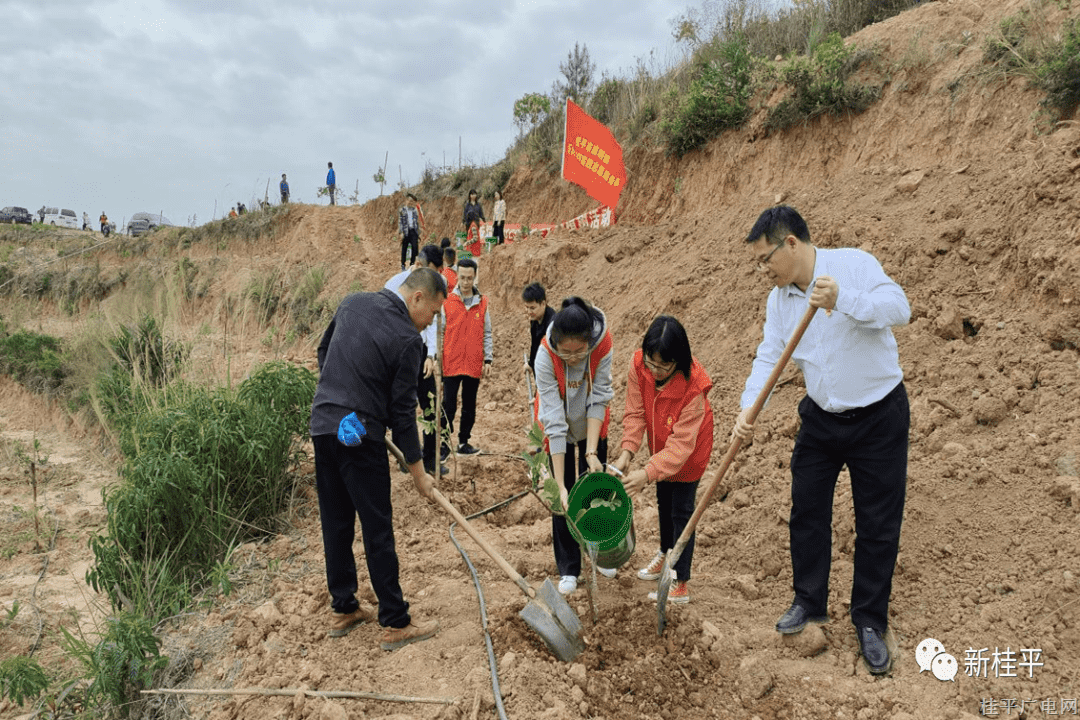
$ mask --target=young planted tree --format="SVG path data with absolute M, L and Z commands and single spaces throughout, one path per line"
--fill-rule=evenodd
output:
M 568 97 L 579 105 L 583 107 L 590 97 L 596 65 L 591 61 L 587 46 L 576 43 L 573 50 L 568 52 L 567 60 L 559 65 L 559 69 L 564 79 L 554 81 L 552 94 L 557 105 L 561 106 Z

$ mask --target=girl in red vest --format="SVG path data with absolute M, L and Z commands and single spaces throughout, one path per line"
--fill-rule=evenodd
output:
M 707 396 L 713 384 L 705 370 L 692 355 L 685 329 L 673 316 L 658 316 L 644 335 L 641 349 L 635 352 L 629 372 L 620 455 L 612 465 L 624 473 L 641 444 L 643 433 L 648 433 L 649 458 L 645 466 L 624 476 L 624 487 L 632 498 L 639 494 L 647 483 L 656 483 L 660 531 L 660 550 L 649 564 L 637 572 L 640 579 L 653 581 L 659 578 L 667 551 L 672 548 L 693 514 L 698 484 L 709 462 L 713 444 L 713 416 Z M 687 587 L 694 547 L 693 535 L 674 568 L 675 578 L 668 602 L 684 604 L 690 601 Z M 649 598 L 657 599 L 654 591 Z
M 611 373 L 612 343 L 603 312 L 577 296 L 563 300 L 561 309 L 554 316 L 535 358 L 535 372 L 539 403 L 538 419 L 544 430 L 551 457 L 553 476 L 559 487 L 565 509 L 568 494 L 580 473 L 601 471 L 607 459 L 607 428 L 610 416 L 608 405 L 613 396 Z M 567 595 L 575 590 L 581 569 L 580 547 L 571 534 L 563 516 L 553 515 L 553 546 L 560 579 L 558 590 Z

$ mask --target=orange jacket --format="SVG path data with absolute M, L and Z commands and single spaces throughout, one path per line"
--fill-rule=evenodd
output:
M 452 293 L 456 285 L 457 279 L 457 273 L 450 267 L 445 266 L 440 270 L 445 279 L 447 284 L 447 290 L 448 298 L 450 293 Z
M 459 293 L 450 293 L 443 307 L 446 318 L 446 325 L 443 344 L 443 376 L 456 376 L 465 375 L 478 379 L 482 377 L 485 358 L 485 318 L 487 311 L 488 301 L 486 296 L 481 296 L 478 303 L 467 309 Z
M 707 396 L 713 385 L 707 373 L 697 360 L 693 359 L 689 381 L 681 372 L 676 371 L 657 393 L 656 381 L 644 364 L 642 351 L 638 349 L 633 358 L 629 372 L 621 447 L 635 454 L 640 447 L 643 432 L 647 432 L 651 457 L 646 467 L 649 479 L 654 482 L 659 480 L 688 482 L 700 479 L 708 465 L 713 446 L 713 415 Z

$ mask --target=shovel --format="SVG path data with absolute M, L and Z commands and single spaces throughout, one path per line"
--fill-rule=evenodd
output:
M 720 482 L 741 446 L 742 438 L 734 437 L 722 461 L 721 465 L 709 482 L 690 519 L 673 548 L 667 553 L 664 565 L 660 575 L 657 597 L 658 635 L 663 635 L 666 625 L 666 603 L 673 580 L 673 567 L 678 561 Z M 815 314 L 817 307 L 809 307 L 795 330 L 747 416 L 747 421 L 752 424 L 761 410 L 790 358 Z
M 559 594 L 549 578 L 545 579 L 538 591 L 530 586 L 525 580 L 497 551 L 482 538 L 472 525 L 449 501 L 438 489 L 433 488 L 432 492 L 436 500 L 496 564 L 513 580 L 530 600 L 519 614 L 528 626 L 536 632 L 551 652 L 563 662 L 572 662 L 584 649 L 584 641 L 581 636 L 582 628 L 579 619 L 564 597 Z M 386 444 L 393 454 L 404 462 L 404 455 L 388 438 Z
M 551 652 L 563 662 L 571 662 L 584 650 L 580 620 L 564 598 L 558 592 L 548 577 L 538 591 L 531 587 L 519 573 L 491 546 L 484 540 L 467 520 L 436 488 L 432 492 L 438 502 L 497 565 L 513 580 L 530 600 L 519 613 L 526 624 L 538 634 Z

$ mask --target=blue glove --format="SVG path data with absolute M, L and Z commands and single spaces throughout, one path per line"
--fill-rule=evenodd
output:
M 354 447 L 360 445 L 364 436 L 366 435 L 366 430 L 354 411 L 341 420 L 339 425 L 337 437 L 342 444 L 349 447 Z

